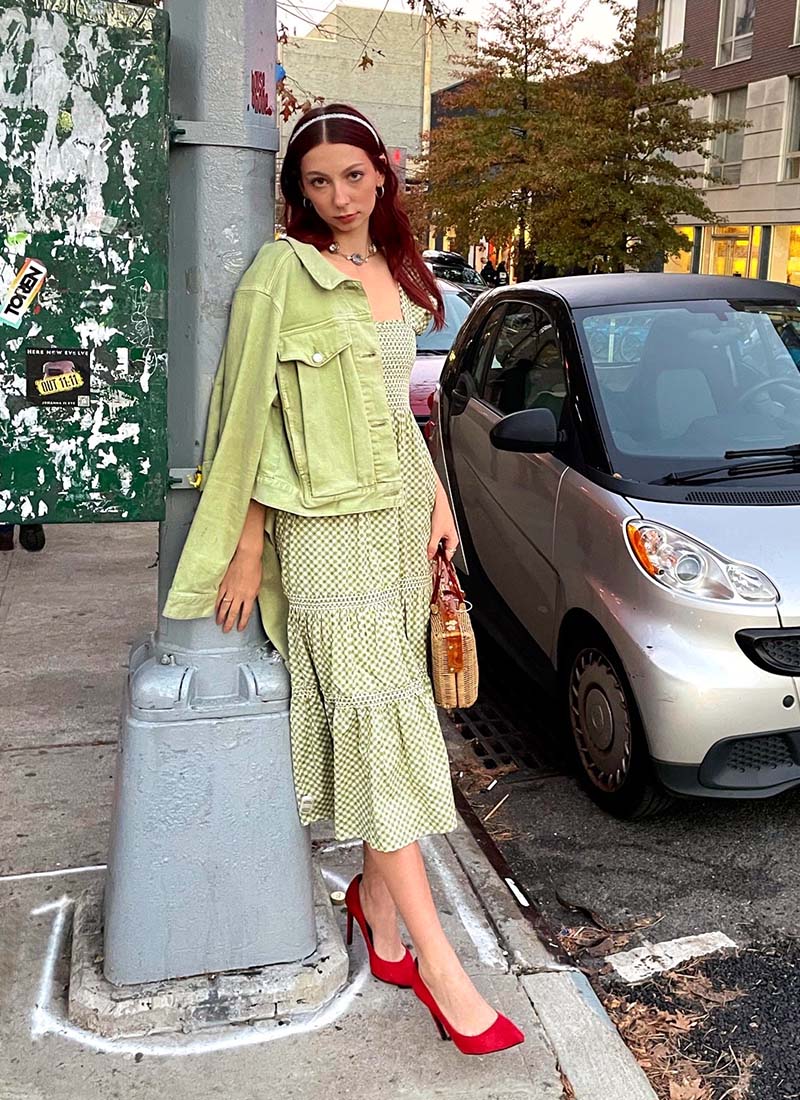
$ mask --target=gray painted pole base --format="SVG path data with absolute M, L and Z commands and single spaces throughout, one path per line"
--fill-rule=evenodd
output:
M 105 902 L 105 977 L 117 986 L 303 960 L 316 950 L 310 833 L 299 821 L 293 778 L 288 717 L 289 681 L 283 661 L 267 642 L 224 647 L 229 637 L 214 627 L 220 638 L 216 648 L 166 649 L 154 636 L 133 648 L 122 713 Z
M 346 983 L 348 975 L 348 955 L 320 870 L 313 873 L 317 949 L 301 962 L 278 964 L 241 972 L 228 972 L 120 987 L 113 985 L 103 976 L 101 884 L 83 893 L 75 903 L 69 997 L 69 1021 L 108 1038 L 135 1037 L 164 1032 L 191 1032 L 204 1028 L 292 1017 L 323 1007 Z

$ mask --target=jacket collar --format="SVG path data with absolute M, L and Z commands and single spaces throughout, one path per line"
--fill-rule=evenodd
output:
M 325 289 L 332 289 L 348 279 L 347 275 L 339 271 L 322 257 L 315 246 L 284 235 L 281 239 L 285 240 L 291 247 L 306 270 L 319 286 Z

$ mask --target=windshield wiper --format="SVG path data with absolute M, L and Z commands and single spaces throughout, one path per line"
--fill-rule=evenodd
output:
M 730 450 L 725 452 L 723 457 L 729 459 L 755 457 L 764 455 L 769 456 L 773 455 L 786 456 L 800 456 L 800 444 L 792 444 L 774 448 L 761 448 L 746 450 Z
M 773 453 L 778 457 L 778 461 L 737 463 L 730 465 L 670 472 L 662 478 L 654 480 L 651 484 L 677 485 L 710 479 L 717 481 L 724 481 L 737 476 L 761 475 L 773 472 L 790 472 L 800 468 L 800 449 L 793 451 L 777 450 L 773 452 L 751 452 L 756 455 Z

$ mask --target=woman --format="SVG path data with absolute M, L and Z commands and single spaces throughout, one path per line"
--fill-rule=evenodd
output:
M 373 975 L 414 991 L 429 1008 L 443 1038 L 450 1036 L 465 1053 L 486 1053 L 522 1042 L 523 1034 L 481 998 L 444 935 L 431 894 L 417 838 L 457 826 L 448 761 L 428 676 L 426 651 L 432 560 L 440 544 L 450 559 L 458 546 L 454 518 L 409 406 L 408 390 L 417 333 L 443 320 L 443 303 L 433 278 L 417 252 L 384 143 L 366 117 L 347 105 L 313 109 L 295 125 L 280 174 L 288 236 L 263 247 L 235 294 L 225 351 L 214 385 L 202 471 L 203 492 L 164 611 L 168 617 L 185 618 L 214 613 L 224 631 L 245 628 L 257 597 L 266 631 L 285 658 L 291 678 L 290 726 L 294 780 L 301 823 L 333 817 L 336 838 L 362 837 L 365 867 L 346 890 L 349 944 L 355 919 L 364 934 Z M 416 964 L 399 936 L 398 908 L 417 950 Z

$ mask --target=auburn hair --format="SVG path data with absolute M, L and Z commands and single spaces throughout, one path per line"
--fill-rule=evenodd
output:
M 323 250 L 334 240 L 331 229 L 315 210 L 304 205 L 301 187 L 301 161 L 309 151 L 324 142 L 356 146 L 365 152 L 376 170 L 384 175 L 383 195 L 377 198 L 369 223 L 371 238 L 382 250 L 393 278 L 402 286 L 412 300 L 433 314 L 437 329 L 444 325 L 444 304 L 434 276 L 421 257 L 399 191 L 398 179 L 383 141 L 372 124 L 360 111 L 346 104 L 332 104 L 310 110 L 299 119 L 289 140 L 281 171 L 280 185 L 286 208 L 285 222 L 287 235 Z M 363 122 L 331 116 L 335 115 L 353 115 Z M 301 126 L 303 131 L 294 136 Z

